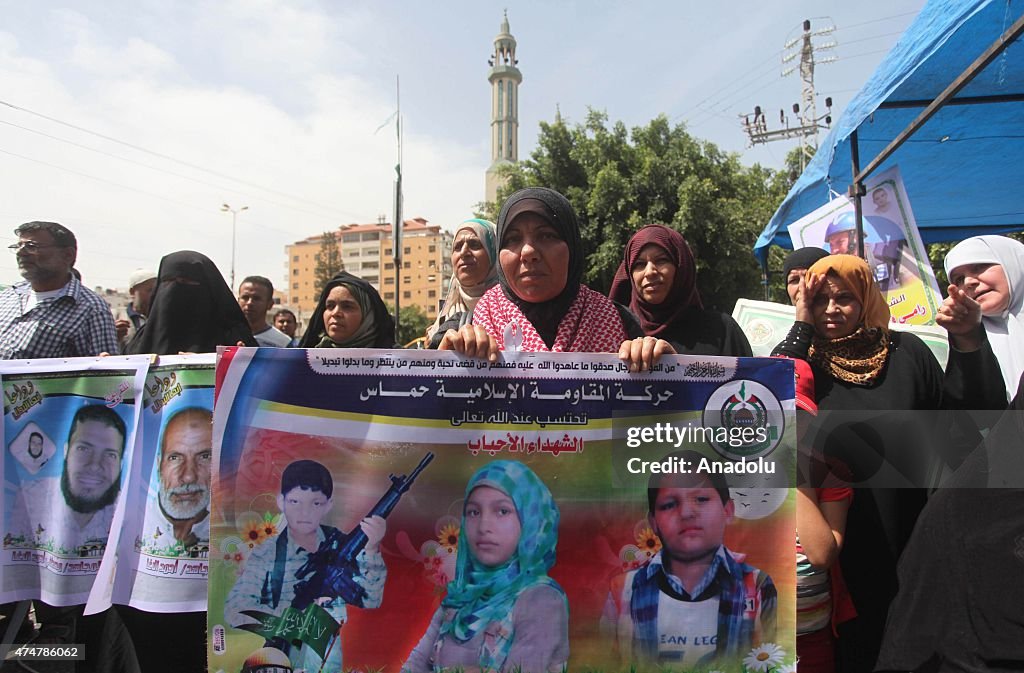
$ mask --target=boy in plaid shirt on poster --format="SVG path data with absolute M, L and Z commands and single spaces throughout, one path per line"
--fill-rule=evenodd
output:
M 602 629 L 613 639 L 622 661 L 648 661 L 688 669 L 707 666 L 719 658 L 738 659 L 762 642 L 775 640 L 777 593 L 771 578 L 765 573 L 738 560 L 723 544 L 725 527 L 732 521 L 735 507 L 723 474 L 652 474 L 648 486 L 649 523 L 663 546 L 647 565 L 614 578 L 602 618 Z M 672 454 L 698 465 L 702 455 L 690 451 Z

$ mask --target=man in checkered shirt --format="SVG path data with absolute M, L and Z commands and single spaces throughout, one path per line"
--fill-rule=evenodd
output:
M 113 319 L 109 306 L 97 295 L 83 286 L 71 271 L 77 257 L 77 243 L 73 233 L 58 223 L 35 221 L 22 224 L 14 232 L 19 238 L 18 242 L 9 246 L 16 254 L 19 269 L 26 282 L 19 283 L 0 293 L 0 359 L 25 359 L 94 356 L 104 353 L 119 353 Z

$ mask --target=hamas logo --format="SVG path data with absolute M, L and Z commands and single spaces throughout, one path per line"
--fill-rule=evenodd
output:
M 703 413 L 703 426 L 712 431 L 708 441 L 718 453 L 731 460 L 754 459 L 767 455 L 780 443 L 783 434 L 785 419 L 781 405 L 772 391 L 759 382 L 744 379 L 729 382 L 721 386 L 710 396 Z

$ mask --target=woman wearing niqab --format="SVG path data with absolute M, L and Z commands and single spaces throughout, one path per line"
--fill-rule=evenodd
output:
M 151 353 L 161 355 L 214 352 L 218 346 L 235 346 L 239 344 L 256 347 L 256 342 L 235 297 L 215 264 L 203 254 L 192 251 L 179 251 L 162 257 L 147 322 L 126 346 L 126 354 Z

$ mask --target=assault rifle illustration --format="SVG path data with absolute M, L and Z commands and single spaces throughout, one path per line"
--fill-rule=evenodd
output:
M 311 553 L 306 561 L 295 574 L 300 581 L 295 584 L 292 607 L 301 611 L 321 597 L 340 597 L 348 604 L 362 607 L 367 594 L 365 589 L 354 580 L 359 574 L 356 558 L 367 544 L 367 537 L 358 524 L 348 534 L 334 529 L 320 545 L 316 552 Z M 434 458 L 434 453 L 428 452 L 408 477 L 389 475 L 392 485 L 368 513 L 366 517 L 379 516 L 386 519 L 418 476 Z

